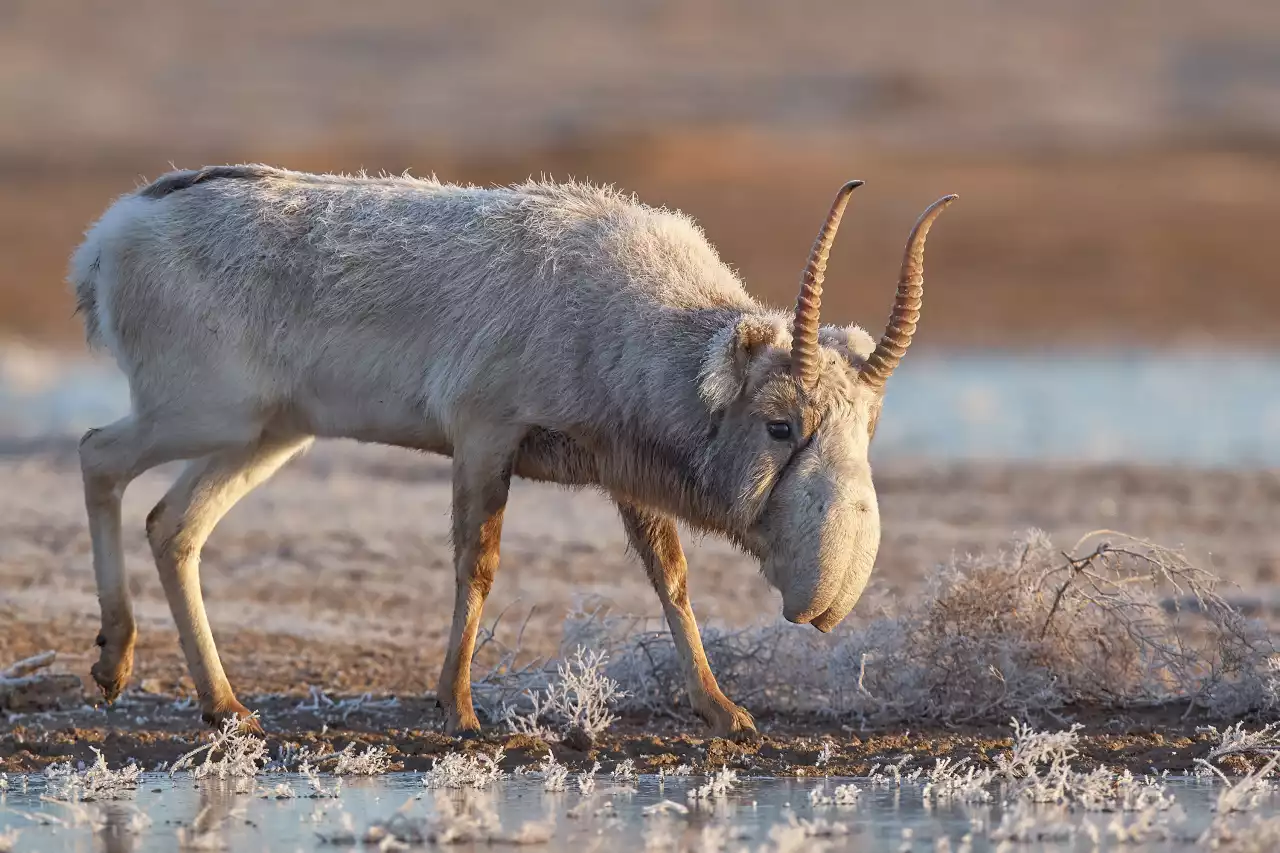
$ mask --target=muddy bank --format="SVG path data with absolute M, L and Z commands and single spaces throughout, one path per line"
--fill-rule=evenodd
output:
M 678 713 L 666 718 L 625 718 L 594 742 L 552 743 L 489 725 L 481 738 L 462 740 L 442 734 L 443 716 L 431 697 L 307 696 L 252 697 L 248 704 L 260 713 L 272 756 L 288 743 L 337 752 L 352 743 L 385 747 L 399 770 L 428 770 L 435 758 L 452 751 L 504 751 L 503 770 L 538 763 L 548 752 L 573 769 L 588 769 L 598 760 L 605 772 L 629 758 L 639 773 L 674 772 L 683 764 L 696 774 L 728 766 L 742 774 L 788 776 L 866 776 L 876 765 L 901 764 L 902 773 L 931 766 L 941 756 L 986 766 L 1014 743 L 1007 723 L 947 729 L 938 727 L 871 729 L 831 720 L 761 717 L 759 742 L 741 744 L 710 736 L 701 724 Z M 196 708 L 171 696 L 134 692 L 112 707 L 37 714 L 0 721 L 0 772 L 30 772 L 64 760 L 92 762 L 96 746 L 113 766 L 134 760 L 146 770 L 177 759 L 209 736 Z M 1197 714 L 1184 719 L 1185 706 L 1133 712 L 1074 708 L 1035 722 L 1052 730 L 1081 722 L 1079 765 L 1134 772 L 1190 772 L 1219 740 L 1212 734 L 1195 730 L 1210 721 Z M 1237 755 L 1218 762 L 1229 771 L 1247 771 L 1249 764 Z

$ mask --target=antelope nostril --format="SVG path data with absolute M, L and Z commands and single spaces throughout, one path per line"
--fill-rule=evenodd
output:
M 803 610 L 784 607 L 783 614 L 785 619 L 794 624 L 808 624 L 815 615 Z

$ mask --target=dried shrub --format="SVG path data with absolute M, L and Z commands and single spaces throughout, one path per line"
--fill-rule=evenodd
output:
M 733 630 L 706 624 L 701 632 L 711 666 L 726 693 L 756 713 L 815 713 L 864 724 L 993 722 L 1077 704 L 1130 709 L 1178 702 L 1225 720 L 1280 709 L 1280 658 L 1263 623 L 1245 616 L 1222 596 L 1217 576 L 1190 563 L 1181 553 L 1113 530 L 1092 532 L 1066 551 L 1057 550 L 1043 532 L 1033 530 L 996 552 L 958 557 L 938 568 L 927 591 L 901 607 L 852 618 L 828 636 L 782 621 Z M 555 741 L 577 724 L 594 735 L 612 722 L 614 712 L 648 715 L 691 715 L 684 677 L 670 632 L 660 619 L 618 613 L 602 605 L 578 605 L 565 620 L 560 661 L 521 660 L 520 646 L 504 647 L 490 628 L 481 643 L 497 661 L 473 686 L 478 710 L 519 730 Z
M 944 568 L 921 604 L 897 616 L 885 616 L 840 638 L 834 650 L 834 669 L 858 673 L 855 690 L 836 694 L 837 706 L 870 721 L 905 720 L 970 721 L 1079 703 L 1118 708 L 1186 701 L 1227 717 L 1275 703 L 1266 677 L 1274 650 L 1264 627 L 1245 618 L 1220 595 L 1217 577 L 1190 564 L 1180 553 L 1106 530 L 1085 537 L 1069 552 L 1058 552 L 1043 533 L 1034 532 L 994 555 L 963 558 Z
M 702 634 L 714 672 L 727 693 L 757 713 L 822 713 L 867 724 L 991 722 L 1074 704 L 1129 708 L 1180 702 L 1226 719 L 1280 705 L 1280 660 L 1264 627 L 1228 604 L 1214 575 L 1191 564 L 1178 552 L 1111 530 L 1089 534 L 1068 551 L 1058 551 L 1042 532 L 1032 531 L 995 553 L 959 557 L 938 568 L 928 591 L 898 610 L 848 622 L 828 636 L 783 621 L 732 630 L 707 625 Z M 599 651 L 593 669 L 614 682 L 617 711 L 670 715 L 676 705 L 688 709 L 684 678 L 670 633 L 661 621 L 613 613 L 600 606 L 575 609 L 565 621 L 563 648 L 588 647 Z M 480 681 L 489 694 L 553 695 L 550 664 L 511 665 L 517 653 L 504 649 L 503 664 Z M 544 727 L 531 724 L 530 731 L 556 736 Z
M 586 649 L 579 645 L 572 657 L 556 664 L 556 677 L 540 689 L 527 688 L 523 693 L 532 707 L 526 714 L 518 714 L 513 706 L 504 707 L 503 715 L 512 731 L 555 741 L 569 731 L 577 730 L 592 738 L 604 732 L 617 719 L 611 708 L 628 693 L 619 689 L 619 683 L 604 673 L 608 658 L 606 652 Z M 548 721 L 557 728 L 548 727 L 544 720 Z

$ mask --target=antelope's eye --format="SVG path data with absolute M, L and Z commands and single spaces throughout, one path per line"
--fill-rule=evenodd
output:
M 767 424 L 767 430 L 771 438 L 780 441 L 790 440 L 792 433 L 791 425 L 785 421 L 772 421 Z

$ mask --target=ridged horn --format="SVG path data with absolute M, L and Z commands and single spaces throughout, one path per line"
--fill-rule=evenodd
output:
M 912 229 L 905 251 L 893 308 L 885 331 L 860 374 L 860 380 L 871 388 L 882 390 L 886 382 L 900 362 L 910 344 L 919 319 L 923 292 L 923 258 L 926 239 L 934 220 L 958 195 L 951 194 L 937 200 L 923 212 Z
M 805 387 L 812 387 L 817 378 L 819 367 L 819 347 L 818 338 L 822 289 L 829 252 L 852 191 L 865 182 L 853 179 L 841 187 L 817 237 L 802 275 L 800 290 L 797 300 L 793 325 L 793 340 L 791 354 L 791 372 Z

